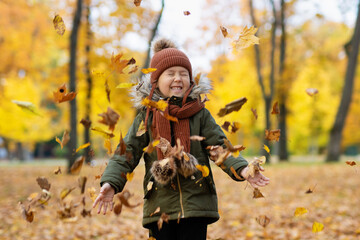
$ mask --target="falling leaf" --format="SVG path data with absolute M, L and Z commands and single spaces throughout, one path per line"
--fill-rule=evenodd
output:
M 129 203 L 129 199 L 134 195 L 132 194 L 127 190 L 125 190 L 123 191 L 119 194 L 117 195 L 119 199 L 123 205 L 129 208 L 134 208 L 140 205 L 141 204 L 140 202 L 136 204 L 131 204 Z
M 356 163 L 355 161 L 346 161 L 346 164 L 351 165 L 349 166 L 353 166 L 357 164 Z
M 297 207 L 294 213 L 294 216 L 297 217 L 298 217 L 307 213 L 308 211 L 306 208 L 302 207 Z
M 265 133 L 265 139 L 271 141 L 277 141 L 277 142 L 279 141 L 280 133 L 281 130 L 280 129 L 272 130 L 267 130 L 266 128 Z
M 69 195 L 75 188 L 75 187 L 71 188 L 65 188 L 61 191 L 60 196 L 61 200 L 65 199 L 65 197 Z
M 157 70 L 156 68 L 145 68 L 147 69 L 143 69 L 141 70 L 143 74 L 147 74 L 153 72 Z
M 121 132 L 120 135 L 120 139 L 119 144 L 115 152 L 116 155 L 120 155 L 120 156 L 125 154 L 126 152 L 126 145 L 123 139 L 122 134 Z
M 72 165 L 70 171 L 73 174 L 79 174 L 83 165 L 85 158 L 84 156 L 80 156 L 80 157 L 76 159 L 74 163 Z
M 202 177 L 207 177 L 209 174 L 209 168 L 205 165 L 198 165 L 200 164 L 196 165 L 196 168 L 200 171 L 202 172 Z
M 112 154 L 111 143 L 110 139 L 105 139 L 104 146 L 106 150 L 107 148 L 107 154 L 110 155 Z
M 38 184 L 41 188 L 41 189 L 45 189 L 45 190 L 49 191 L 49 190 L 51 186 L 52 185 L 48 182 L 47 178 L 43 177 L 38 177 L 36 180 Z
M 158 229 L 161 230 L 162 228 L 163 222 L 164 222 L 168 223 L 169 219 L 170 219 L 168 215 L 166 213 L 162 213 L 158 221 L 157 220 Z
M 63 148 L 66 145 L 70 139 L 69 133 L 66 129 L 63 134 L 62 140 L 60 140 L 60 139 L 56 137 L 56 143 L 57 141 L 60 145 L 62 150 Z
M 110 103 L 111 102 L 110 99 L 110 95 L 111 91 L 109 85 L 108 86 L 108 82 L 106 79 L 104 86 L 105 84 L 105 90 L 108 102 Z
M 15 100 L 11 100 L 11 101 L 24 110 L 28 111 L 36 115 L 41 116 L 42 116 L 37 110 L 35 106 L 35 105 L 30 102 L 20 101 Z
M 160 143 L 160 140 L 155 140 L 151 142 L 150 142 L 148 146 L 143 149 L 144 152 L 148 153 L 152 153 L 157 145 Z
M 89 195 L 93 202 L 94 202 L 97 197 L 96 190 L 94 187 L 90 187 L 92 188 L 88 188 L 87 190 L 89 194 Z
M 233 133 L 235 133 L 241 126 L 239 122 L 234 122 L 231 124 L 230 122 L 226 121 L 225 121 L 223 125 L 221 127 L 228 132 Z M 228 129 L 231 127 L 231 130 Z
M 224 130 L 228 132 L 229 130 L 229 126 L 230 128 L 231 123 L 227 121 L 226 120 L 222 126 L 221 126 Z
M 54 173 L 55 175 L 63 173 L 61 171 L 61 169 L 59 165 L 58 167 L 55 171 L 54 169 Z
M 158 102 L 147 99 L 149 98 L 144 98 L 142 101 L 142 104 L 147 107 L 151 108 L 155 108 L 161 111 L 165 111 L 166 107 L 167 109 L 168 103 L 166 101 L 162 100 L 156 101 Z
M 123 203 L 122 205 L 121 201 L 120 203 L 115 204 L 114 209 L 113 208 L 114 213 L 118 216 L 121 214 L 122 210 Z
M 310 188 L 304 193 L 309 194 L 313 193 L 314 190 L 316 186 L 316 183 L 315 185 L 312 189 Z
M 189 11 L 185 11 L 183 12 L 185 16 L 187 16 L 191 14 Z
M 270 154 L 270 150 L 268 146 L 264 144 L 264 147 L 263 147 L 266 152 Z
M 190 140 L 197 141 L 202 141 L 206 139 L 206 138 L 202 136 L 192 135 L 194 136 L 190 136 Z
M 142 0 L 134 0 L 134 4 L 136 7 L 140 6 Z
M 81 190 L 81 194 L 83 194 L 85 190 L 85 186 L 87 181 L 87 177 L 86 176 L 82 176 L 78 178 L 78 185 Z
M 243 151 L 243 150 L 247 148 L 242 145 L 237 145 L 233 146 L 228 139 L 224 139 L 224 143 L 226 146 L 228 151 L 236 153 L 237 152 Z
M 115 87 L 118 88 L 128 88 L 132 87 L 136 85 L 136 83 L 120 83 L 120 84 Z
M 33 222 L 34 218 L 34 213 L 31 209 L 30 211 L 30 207 L 26 208 L 21 202 L 19 202 L 20 210 L 21 208 L 21 213 L 23 217 L 26 221 L 31 222 L 29 223 Z
M 258 116 L 257 111 L 256 109 L 251 108 L 251 110 L 256 120 L 257 120 Z
M 238 50 L 246 48 L 251 46 L 255 44 L 259 44 L 259 38 L 255 36 L 256 32 L 257 32 L 257 28 L 256 28 L 253 26 L 252 25 L 249 29 L 246 25 L 240 33 L 238 39 L 233 42 L 234 46 L 234 48 Z
M 227 29 L 225 27 L 221 26 L 220 25 L 220 29 L 225 39 L 227 37 L 228 33 Z
M 134 65 L 130 67 L 129 66 L 129 70 L 128 74 L 132 74 L 136 72 L 137 72 L 138 68 L 138 65 Z
M 309 96 L 313 96 L 317 94 L 318 94 L 318 90 L 315 88 L 308 88 L 307 87 L 306 92 Z
M 314 222 L 312 226 L 312 232 L 314 233 L 321 232 L 323 230 L 324 226 L 323 224 L 318 222 Z
M 102 135 L 103 137 L 108 138 L 113 138 L 115 135 L 113 133 L 109 133 L 105 131 L 98 127 L 94 127 L 90 129 Z
M 238 175 L 238 174 L 234 168 L 233 167 L 232 165 L 230 168 L 230 170 L 233 174 L 235 177 L 236 178 L 240 180 L 245 180 L 245 179 Z
M 270 218 L 269 218 L 265 215 L 261 215 L 257 217 L 256 216 L 256 220 L 258 224 L 265 228 L 270 222 Z
M 253 198 L 264 198 L 264 196 L 258 188 L 254 188 L 253 193 Z
M 76 153 L 82 149 L 87 148 L 89 145 L 90 147 L 90 142 L 86 143 L 78 147 L 75 152 Z
M 273 105 L 271 114 L 279 114 L 280 112 L 277 100 Z
M 144 126 L 144 121 L 141 121 L 140 125 L 139 126 L 137 131 L 136 136 L 142 136 L 146 131 L 145 124 Z
M 197 74 L 194 79 L 195 84 L 198 85 L 201 77 L 201 73 L 197 73 Z
M 149 215 L 150 217 L 160 212 L 160 207 L 157 207 L 155 211 Z
M 231 102 L 227 104 L 226 104 L 224 108 L 220 109 L 217 115 L 220 117 L 222 117 L 234 111 L 239 111 L 243 105 L 244 104 L 247 102 L 247 98 L 244 97 L 237 100 Z
M 263 156 L 259 158 L 255 157 L 252 161 L 249 162 L 248 166 L 248 170 L 245 177 L 246 179 L 249 176 L 254 177 L 256 173 L 258 173 L 260 170 L 260 165 L 262 165 L 266 162 L 266 158 L 267 157 Z
M 153 181 L 149 181 L 147 185 L 147 190 L 150 191 L 152 189 L 154 181 L 153 183 Z
M 65 32 L 66 27 L 62 18 L 62 17 L 57 14 L 56 14 L 53 20 L 53 24 L 56 31 L 59 35 L 63 35 Z
M 66 101 L 70 101 L 74 99 L 76 97 L 77 93 L 75 92 L 71 92 L 67 93 L 67 88 L 65 84 L 64 84 L 59 87 L 58 87 L 57 91 L 55 91 L 53 92 L 54 100 L 56 103 L 61 103 Z
M 129 65 L 133 64 L 134 61 L 133 58 L 129 60 L 125 59 L 121 59 L 123 55 L 123 53 L 120 53 L 114 56 L 114 53 L 112 53 L 111 62 L 110 66 L 112 70 L 120 74 L 124 74 L 123 70 Z
M 109 130 L 112 131 L 114 131 L 115 126 L 117 122 L 120 117 L 120 115 L 115 111 L 112 108 L 108 107 L 106 112 L 97 115 L 103 118 L 99 122 L 109 126 Z
M 89 120 L 82 118 L 80 122 L 82 125 L 83 123 L 83 125 L 87 130 L 91 125 L 92 121 L 90 120 Z
M 126 172 L 126 177 L 127 181 L 132 181 L 132 180 L 134 176 L 134 172 L 130 172 L 132 173 L 129 172 L 127 174 Z

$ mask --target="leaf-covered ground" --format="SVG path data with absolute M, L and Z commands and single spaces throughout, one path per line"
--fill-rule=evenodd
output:
M 212 167 L 217 187 L 221 219 L 208 227 L 208 239 L 324 239 L 360 239 L 360 213 L 359 196 L 360 170 L 359 165 L 351 166 L 341 163 L 337 164 L 283 164 L 266 166 L 265 175 L 271 178 L 271 184 L 261 189 L 265 198 L 253 199 L 253 193 L 251 187 L 243 183 L 234 182 L 216 166 Z M 60 208 L 60 191 L 65 188 L 77 187 L 63 200 L 67 202 L 80 203 L 82 198 L 78 184 L 78 176 L 69 176 L 63 173 L 57 176 L 53 172 L 58 166 L 42 165 L 19 166 L 4 166 L 0 168 L 0 182 L 1 186 L 0 197 L 0 239 L 148 239 L 147 231 L 141 226 L 142 206 L 134 208 L 123 207 L 120 217 L 114 214 L 98 215 L 92 210 L 92 216 L 83 218 L 80 214 L 82 207 L 82 203 L 74 211 L 77 217 L 68 222 L 61 221 L 57 212 Z M 34 209 L 34 219 L 32 223 L 27 222 L 22 216 L 18 204 L 19 200 L 25 203 L 27 198 L 30 194 L 41 190 L 35 179 L 40 176 L 45 176 L 51 184 L 50 191 L 52 195 L 48 205 Z M 102 172 L 104 165 L 100 163 L 97 167 L 84 166 L 80 175 L 88 178 L 85 194 L 85 206 L 87 210 L 91 209 L 92 202 L 87 189 L 94 186 L 98 192 L 99 180 L 94 178 Z M 142 183 L 144 168 L 141 164 L 136 170 L 133 180 L 126 187 L 133 195 L 129 201 L 134 204 L 142 201 Z M 270 223 L 264 229 L 255 219 L 261 215 L 265 215 L 270 219 Z M 324 224 L 323 232 L 312 233 L 312 226 L 315 221 Z M 294 213 L 297 207 L 304 207 L 309 211 L 301 216 L 295 218 Z M 309 189 L 314 192 L 306 194 Z

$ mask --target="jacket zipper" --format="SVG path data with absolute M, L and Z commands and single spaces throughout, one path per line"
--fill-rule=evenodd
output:
M 177 179 L 178 185 L 180 196 L 180 200 L 181 214 L 181 218 L 184 218 L 184 211 L 182 197 L 182 193 L 180 183 L 179 176 L 177 172 Z

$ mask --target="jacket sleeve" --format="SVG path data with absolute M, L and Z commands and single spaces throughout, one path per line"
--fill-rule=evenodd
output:
M 136 136 L 137 131 L 140 124 L 143 120 L 145 115 L 141 111 L 136 117 L 131 126 L 127 134 L 124 139 L 126 146 L 126 154 L 120 155 L 115 153 L 109 160 L 108 164 L 101 178 L 100 185 L 102 185 L 107 182 L 115 189 L 115 193 L 121 192 L 126 184 L 126 174 L 132 172 L 138 164 L 141 158 L 143 152 L 143 148 L 147 146 L 149 141 L 148 131 L 141 136 Z M 116 147 L 119 148 L 119 145 Z
M 215 121 L 210 112 L 205 108 L 204 108 L 201 126 L 201 136 L 205 137 L 205 140 L 202 142 L 206 145 L 203 147 L 219 145 L 224 146 L 224 139 L 226 136 L 219 125 Z M 242 169 L 248 165 L 248 163 L 239 153 L 239 157 L 229 156 L 223 163 L 226 168 L 222 168 L 224 172 L 226 172 L 233 180 L 238 181 L 242 181 L 246 179 L 237 179 L 231 171 L 230 168 L 233 167 L 235 171 L 239 174 Z M 208 154 L 208 157 L 210 153 L 206 150 Z

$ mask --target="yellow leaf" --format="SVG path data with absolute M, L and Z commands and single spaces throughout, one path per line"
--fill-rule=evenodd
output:
M 318 222 L 314 222 L 312 226 L 312 232 L 314 233 L 321 232 L 323 230 L 324 226 L 323 224 Z
M 72 191 L 76 188 L 74 187 L 72 188 L 66 188 L 61 191 L 60 196 L 60 197 L 62 200 L 72 192 L 70 191 Z
M 75 152 L 77 152 L 82 149 L 87 148 L 89 145 L 90 147 L 90 142 L 85 144 L 84 144 L 78 147 Z
M 306 214 L 308 211 L 306 208 L 302 207 L 297 207 L 294 213 L 295 218 L 296 217 Z
M 28 111 L 36 115 L 41 116 L 42 116 L 37 110 L 35 106 L 35 104 L 34 106 L 31 102 L 19 101 L 15 100 L 11 100 L 12 102 L 16 104 L 21 108 L 24 110 Z
M 249 47 L 255 44 L 259 44 L 259 38 L 255 36 L 256 32 L 257 32 L 257 28 L 256 28 L 253 26 L 252 25 L 249 29 L 246 25 L 241 32 L 237 40 L 235 40 L 233 44 L 235 49 L 239 50 L 242 49 Z
M 72 166 L 71 165 L 70 171 L 72 174 L 76 174 L 80 173 L 81 170 L 84 162 L 85 161 L 85 157 L 84 156 L 80 156 L 80 157 L 76 159 Z
M 144 106 L 152 108 L 153 107 L 161 111 L 165 111 L 165 110 L 168 105 L 168 103 L 166 101 L 162 100 L 156 101 L 158 102 L 147 99 L 149 98 L 144 98 L 142 101 L 142 103 Z
M 145 69 L 140 70 L 145 74 L 147 74 L 153 72 L 157 70 L 156 68 L 149 68 Z
M 53 20 L 53 24 L 56 31 L 59 35 L 63 35 L 65 32 L 65 30 L 66 28 L 63 20 L 62 17 L 57 14 L 56 14 Z
M 207 177 L 209 174 L 209 168 L 205 165 L 196 165 L 196 168 L 200 171 L 202 172 L 202 176 L 205 177 Z
M 132 180 L 134 176 L 134 172 L 130 172 L 132 173 L 129 172 L 127 173 L 126 174 L 126 178 L 128 181 L 132 181 Z
M 107 148 L 107 154 L 110 155 L 112 154 L 111 143 L 110 139 L 105 139 L 104 146 L 106 150 Z
M 129 88 L 136 85 L 136 83 L 120 83 L 120 84 L 115 87 L 117 88 Z
M 135 60 L 133 58 L 129 60 L 125 59 L 121 59 L 123 55 L 124 54 L 120 53 L 116 55 L 112 54 L 110 67 L 111 67 L 112 70 L 118 72 L 120 74 L 124 74 L 123 70 Z
M 92 130 L 99 133 L 100 134 L 104 137 L 107 138 L 111 138 L 115 136 L 113 133 L 110 133 L 103 130 L 99 127 L 94 127 L 90 129 Z
M 141 122 L 139 126 L 137 131 L 136 136 L 142 136 L 146 131 L 144 123 L 144 121 L 141 121 Z
M 63 145 L 61 141 L 57 136 L 56 138 L 56 142 L 58 142 L 60 144 L 61 148 L 62 149 L 63 149 Z
M 266 152 L 270 154 L 270 150 L 268 146 L 264 144 L 264 148 Z

